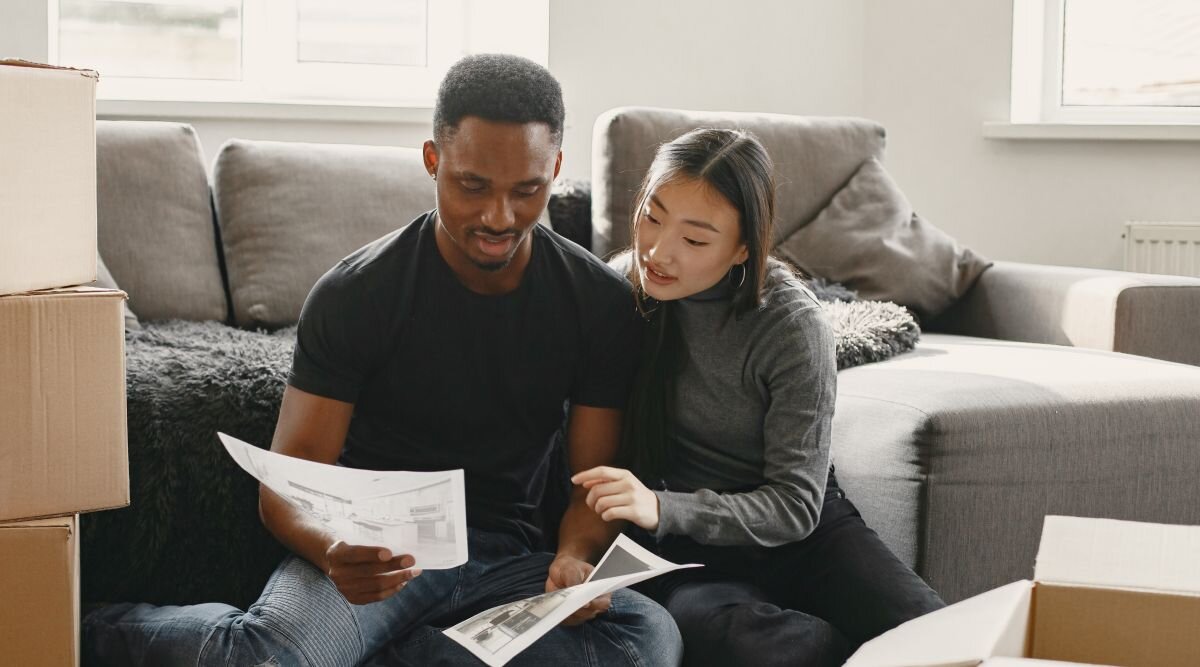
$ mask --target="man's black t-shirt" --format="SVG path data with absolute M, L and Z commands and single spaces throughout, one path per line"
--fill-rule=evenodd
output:
M 317 282 L 303 306 L 289 383 L 300 390 L 356 405 L 340 463 L 362 469 L 426 471 L 464 468 L 469 526 L 512 534 L 535 546 L 541 537 L 531 518 L 544 490 L 547 463 L 555 435 L 564 423 L 564 404 L 623 409 L 636 361 L 641 326 L 627 281 L 593 255 L 539 225 L 533 229 L 531 258 L 518 289 L 505 295 L 484 296 L 465 288 L 436 248 L 433 212 L 347 256 Z

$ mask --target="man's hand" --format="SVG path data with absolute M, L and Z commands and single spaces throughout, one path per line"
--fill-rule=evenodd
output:
M 346 599 L 353 604 L 362 605 L 384 600 L 398 592 L 414 578 L 421 574 L 421 570 L 413 567 L 416 560 L 410 555 L 404 554 L 393 557 L 389 550 L 383 548 L 351 545 L 339 540 L 329 547 L 325 555 L 326 573 Z
M 598 466 L 574 475 L 571 479 L 572 483 L 587 489 L 586 504 L 605 521 L 624 520 L 629 521 L 650 532 L 657 530 L 659 523 L 659 508 L 658 497 L 651 491 L 629 470 L 606 466 Z
M 549 574 L 546 584 L 546 593 L 583 583 L 594 568 L 592 564 L 571 556 L 558 555 L 552 563 L 549 569 Z M 563 625 L 577 625 L 593 619 L 608 610 L 611 604 L 611 594 L 606 594 L 593 600 L 577 610 L 563 621 Z

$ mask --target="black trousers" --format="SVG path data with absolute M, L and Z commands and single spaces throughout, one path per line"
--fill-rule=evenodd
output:
M 645 582 L 636 588 L 665 606 L 675 619 L 685 642 L 685 665 L 840 665 L 864 642 L 908 620 L 945 606 L 939 596 L 883 544 L 838 486 L 831 470 L 819 525 L 805 540 L 777 547 L 702 545 L 684 536 L 670 536 L 655 545 L 652 538 L 644 544 L 676 563 L 701 562 L 705 567 L 674 572 Z

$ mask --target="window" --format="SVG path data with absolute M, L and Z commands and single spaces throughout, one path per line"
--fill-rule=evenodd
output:
M 291 103 L 431 107 L 437 86 L 449 65 L 465 54 L 484 52 L 511 52 L 546 64 L 548 51 L 548 0 L 49 0 L 50 59 L 57 64 L 95 69 L 101 73 L 98 98 L 108 100 Z
M 1200 123 L 1200 3 L 1195 0 L 1014 0 L 1013 31 L 1012 121 L 1029 123 L 1167 124 Z

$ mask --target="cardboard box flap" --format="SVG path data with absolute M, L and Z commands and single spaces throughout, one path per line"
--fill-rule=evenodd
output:
M 1090 663 L 1066 662 L 1054 660 L 1046 660 L 1031 658 L 998 657 L 985 660 L 979 667 L 1113 667 L 1115 666 L 1097 665 Z
M 76 68 L 38 63 L 21 59 L 0 59 L 0 66 L 23 67 L 41 69 L 58 70 L 76 72 L 83 76 L 95 79 L 98 79 L 98 73 L 93 70 Z
M 976 596 L 910 621 L 864 644 L 845 665 L 849 667 L 930 667 L 975 666 L 991 656 L 1024 656 L 1033 583 L 1029 581 L 1018 581 Z
M 23 530 L 31 528 L 54 527 L 61 527 L 66 528 L 69 534 L 75 530 L 75 525 L 76 519 L 73 514 L 64 516 L 41 519 L 18 521 L 0 522 L 0 530 Z
M 1200 527 L 1059 516 L 1046 516 L 1035 568 L 1035 579 L 1039 582 L 1067 585 L 1200 595 L 1200 532 Z
M 8 296 L 13 297 L 42 297 L 59 295 L 107 297 L 117 297 L 126 298 L 127 294 L 121 290 L 85 285 L 73 286 L 20 292 Z

